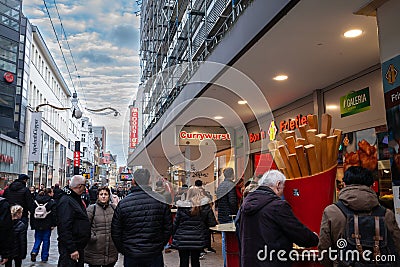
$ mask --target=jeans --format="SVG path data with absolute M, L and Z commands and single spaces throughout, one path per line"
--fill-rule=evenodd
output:
M 224 232 L 222 232 L 222 252 L 224 263 L 224 267 L 226 267 L 226 233 Z
M 189 267 L 189 256 L 190 258 L 191 266 L 194 267 L 200 267 L 200 263 L 199 259 L 201 250 L 179 250 L 180 265 L 178 266 L 183 267 Z
M 41 257 L 42 261 L 47 261 L 49 257 L 50 239 L 51 233 L 51 229 L 46 229 L 48 230 L 35 230 L 35 240 L 34 245 L 31 252 L 37 255 L 39 254 L 40 247 L 42 242 L 43 242 Z
M 131 258 L 125 255 L 124 256 L 124 267 L 164 267 L 163 255 L 161 252 L 160 254 L 155 256 L 151 258 Z

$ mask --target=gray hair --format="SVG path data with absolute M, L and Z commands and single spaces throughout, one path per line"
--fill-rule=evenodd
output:
M 85 177 L 84 177 L 81 175 L 74 175 L 71 179 L 69 187 L 71 188 L 75 188 L 79 186 L 78 185 L 86 183 L 85 182 Z
M 272 187 L 276 185 L 276 183 L 280 181 L 280 183 L 281 181 L 284 185 L 286 178 L 280 171 L 276 170 L 271 170 L 267 172 L 266 172 L 258 182 L 259 186 L 265 186 Z

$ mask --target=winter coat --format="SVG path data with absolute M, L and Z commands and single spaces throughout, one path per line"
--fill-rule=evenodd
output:
M 217 198 L 216 207 L 218 211 L 218 221 L 220 224 L 232 222 L 230 215 L 236 215 L 238 210 L 238 201 L 236 193 L 235 184 L 232 180 L 226 179 L 218 186 L 216 194 Z
M 0 245 L 0 256 L 4 258 L 8 258 L 11 254 L 12 250 L 9 245 L 14 242 L 13 227 L 13 222 L 11 217 L 10 206 L 8 202 L 5 198 L 0 197 L 0 238 L 1 236 Z
M 173 225 L 173 236 L 172 247 L 181 250 L 200 250 L 207 247 L 209 240 L 209 227 L 214 227 L 217 223 L 214 214 L 209 204 L 209 199 L 206 197 L 201 200 L 200 214 L 193 216 L 191 214 L 191 207 L 192 203 L 189 201 L 178 201 L 177 204 L 178 207 L 175 219 Z
M 53 227 L 57 226 L 57 222 L 56 203 L 50 196 L 46 195 L 43 196 L 37 195 L 35 200 L 39 204 L 45 204 L 46 210 L 47 212 L 51 211 L 50 212 L 45 218 L 41 219 L 35 219 L 34 214 L 35 210 L 38 206 L 34 200 L 30 216 L 30 221 L 32 230 L 50 230 L 52 226 Z
M 93 185 L 88 191 L 89 196 L 89 200 L 91 204 L 92 204 L 96 203 L 97 199 L 97 197 L 98 187 L 95 185 Z
M 90 240 L 85 249 L 85 255 L 84 262 L 93 265 L 107 265 L 116 262 L 118 259 L 118 252 L 112 240 L 111 235 L 111 230 L 112 218 L 114 213 L 115 205 L 111 204 L 103 205 L 101 203 L 97 203 L 89 206 L 87 209 L 88 216 L 91 223 L 91 236 Z
M 53 199 L 56 201 L 58 201 L 63 193 L 63 190 L 58 187 L 55 187 L 53 190 Z
M 57 203 L 57 220 L 58 224 L 57 228 L 58 234 L 58 242 L 62 244 L 62 246 L 66 248 L 68 253 L 72 253 L 80 249 L 84 249 L 90 239 L 90 223 L 86 211 L 84 204 L 82 202 L 81 197 L 72 190 L 67 186 L 66 186 L 63 193 L 61 197 Z
M 20 220 L 13 220 L 13 226 L 14 242 L 12 246 L 11 258 L 17 258 L 24 259 L 26 258 L 27 250 L 27 228 L 25 224 Z
M 338 207 L 334 204 L 332 204 L 325 208 L 322 219 L 319 237 L 320 238 L 318 246 L 319 251 L 326 250 L 330 247 L 333 249 L 337 249 L 336 243 L 344 234 L 346 223 L 346 217 Z M 345 206 L 355 211 L 370 211 L 375 207 L 379 205 L 378 199 L 376 193 L 369 187 L 362 185 L 349 185 L 342 189 L 339 194 L 339 200 L 341 200 Z M 387 209 L 385 215 L 384 221 L 396 247 L 397 253 L 400 256 L 400 231 L 395 219 L 394 213 L 391 210 Z M 326 266 L 335 266 L 335 264 L 327 258 L 325 258 L 322 263 Z
M 289 204 L 284 200 L 277 196 L 271 188 L 264 186 L 260 186 L 257 190 L 250 192 L 245 199 L 241 208 L 240 221 L 241 262 L 241 266 L 247 267 L 266 266 L 291 266 L 288 255 L 294 243 L 300 246 L 307 247 L 317 246 L 318 242 L 318 237 L 295 217 Z M 269 252 L 272 250 L 278 251 L 283 250 L 288 261 L 280 261 L 277 257 L 277 253 L 272 254 L 272 262 L 268 253 L 267 258 L 259 261 L 258 256 L 262 258 L 266 253 L 262 252 L 266 247 Z
M 32 205 L 32 197 L 28 187 L 26 187 L 26 182 L 23 180 L 15 180 L 15 181 L 11 183 L 9 187 L 4 191 L 3 197 L 6 198 L 11 206 L 17 204 L 23 207 L 23 213 L 22 217 L 28 218 L 28 213 L 31 209 Z
M 143 189 L 137 185 L 131 189 L 131 193 L 119 202 L 114 214 L 112 222 L 112 238 L 119 252 L 131 258 L 150 258 L 161 253 L 164 247 L 167 243 L 171 235 L 172 225 L 172 219 L 170 210 L 167 204 L 163 203 L 158 200 L 160 197 L 157 193 L 153 192 L 149 186 L 143 186 Z

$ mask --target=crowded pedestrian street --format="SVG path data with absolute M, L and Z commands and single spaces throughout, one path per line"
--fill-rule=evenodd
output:
M 52 266 L 57 266 L 59 255 L 57 247 L 57 232 L 55 228 L 52 232 L 49 257 L 48 262 L 44 263 L 40 261 L 40 259 L 36 262 L 32 262 L 29 256 L 22 262 L 22 266 L 28 267 L 28 266 L 32 267 L 37 266 L 41 267 Z M 216 253 L 208 252 L 201 260 L 201 266 L 206 267 L 212 267 L 223 266 L 223 258 L 221 252 L 221 234 L 214 234 L 214 240 L 211 245 L 216 249 Z M 169 249 L 166 254 L 164 250 L 164 267 L 175 267 L 179 266 L 179 256 L 177 250 Z M 28 248 L 32 248 L 34 241 L 34 230 L 28 230 Z M 119 253 L 119 258 L 117 263 L 114 267 L 123 267 L 123 255 Z

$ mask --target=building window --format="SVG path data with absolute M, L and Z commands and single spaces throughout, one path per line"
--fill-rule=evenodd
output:
M 84 134 L 82 134 L 81 142 L 85 143 L 86 141 L 86 135 Z

